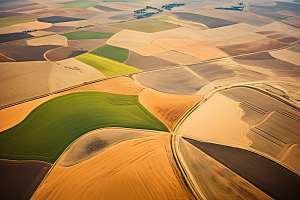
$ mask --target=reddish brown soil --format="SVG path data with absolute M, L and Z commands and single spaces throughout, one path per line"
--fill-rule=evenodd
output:
M 87 52 L 81 49 L 74 47 L 61 47 L 48 51 L 45 55 L 45 57 L 51 61 L 55 62 L 56 61 L 63 60 L 65 59 L 74 57 Z
M 140 69 L 145 70 L 150 69 L 161 68 L 163 67 L 174 66 L 178 64 L 174 63 L 158 58 L 151 56 L 143 56 L 136 53 L 132 51 L 130 51 L 130 54 L 128 60 L 124 63 L 127 65 Z
M 277 31 L 261 31 L 259 32 L 255 32 L 262 35 L 265 35 L 277 33 Z
M 275 59 L 275 58 L 271 56 L 268 52 L 264 52 L 264 53 L 255 54 L 253 55 L 248 55 L 239 57 L 235 57 L 238 59 L 247 60 L 266 60 Z
M 30 199 L 33 194 L 52 165 L 45 162 L 37 161 L 20 161 L 4 160 L 0 160 L 0 175 L 1 179 L 0 184 L 0 199 L 12 200 L 19 199 Z
M 278 40 L 278 41 L 286 43 L 292 43 L 297 41 L 300 39 L 293 37 L 284 37 L 276 40 Z
M 218 48 L 232 56 L 233 56 L 252 53 L 265 51 L 275 49 L 281 48 L 287 45 L 287 44 L 284 43 L 279 41 L 267 38 L 261 40 L 250 42 L 239 44 L 223 46 L 218 46 Z
M 274 33 L 276 34 L 268 35 L 267 37 L 272 39 L 276 39 L 281 38 L 287 36 L 287 34 L 279 33 Z

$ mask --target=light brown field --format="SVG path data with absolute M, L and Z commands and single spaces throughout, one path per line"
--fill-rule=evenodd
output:
M 298 53 L 285 49 L 281 49 L 283 50 L 272 51 L 270 52 L 271 56 L 272 56 L 280 60 L 282 60 L 296 65 L 300 66 L 300 53 Z
M 0 62 L 14 62 L 15 60 L 4 55 L 0 53 Z
M 159 47 L 154 45 L 150 45 L 146 46 L 138 48 L 131 50 L 141 55 L 145 56 L 149 56 L 161 53 L 168 51 L 168 50 Z
M 180 53 L 175 51 L 168 51 L 163 53 L 157 54 L 155 54 L 154 57 L 160 58 L 168 61 L 176 63 L 182 65 L 189 65 L 198 63 L 202 62 L 202 61 L 192 56 L 185 54 Z
M 26 28 L 17 26 L 11 26 L 7 27 L 4 27 L 0 28 L 0 34 L 4 34 L 13 33 L 21 32 L 26 30 Z
M 33 21 L 35 22 L 31 22 L 16 24 L 11 26 L 23 27 L 30 30 L 39 29 L 43 29 L 51 27 L 53 25 L 50 23 L 41 22 L 37 21 Z
M 41 18 L 55 16 L 75 17 L 81 14 L 84 14 L 94 12 L 86 9 L 74 8 L 59 8 L 55 9 L 49 9 L 36 12 L 32 13 L 30 13 L 38 18 Z M 61 6 L 63 5 L 61 4 L 60 4 Z M 80 18 L 79 16 L 78 18 Z
M 49 35 L 53 34 L 53 32 L 42 31 L 38 30 L 40 31 L 31 32 L 30 35 L 33 35 L 31 36 L 37 37 Z
M 69 167 L 63 167 L 55 166 L 42 186 L 37 191 L 32 199 L 74 199 L 78 198 L 83 199 L 178 199 L 194 199 L 194 198 L 184 182 L 173 158 L 170 145 L 170 134 L 159 134 L 161 135 L 135 140 L 127 141 L 110 148 L 97 156 L 82 163 Z
M 300 174 L 300 144 L 298 143 L 299 144 L 294 144 L 290 146 L 282 158 L 282 161 L 285 163 L 294 170 Z
M 179 95 L 168 94 L 160 92 L 148 88 L 141 91 L 139 95 L 139 100 L 142 105 L 155 116 L 167 126 L 170 131 L 172 131 L 178 122 L 188 110 L 194 106 L 197 103 L 202 100 L 202 97 L 195 96 Z
M 238 103 L 222 95 L 217 93 L 215 94 L 207 101 L 201 106 L 196 109 L 183 123 L 178 130 L 178 134 L 206 141 L 224 144 L 225 145 L 243 147 L 247 146 L 250 141 L 244 136 L 244 132 L 248 129 L 248 125 L 241 120 L 243 113 L 243 109 L 239 108 Z
M 259 34 L 255 33 L 249 33 L 247 34 L 246 34 L 234 37 L 229 38 L 225 38 L 221 40 L 217 40 L 205 41 L 209 44 L 215 46 L 221 46 L 237 44 L 241 43 L 250 42 L 262 39 L 266 38 L 265 37 Z
M 0 110 L 0 132 L 12 127 L 19 123 L 34 109 L 41 104 L 53 98 L 67 94 L 76 92 L 89 91 L 95 91 L 112 93 L 119 94 L 134 95 L 138 95 L 140 91 L 143 87 L 135 82 L 131 79 L 126 77 L 118 77 L 114 78 L 105 80 L 84 86 L 70 90 L 61 93 L 55 94 L 39 99 L 24 103 L 15 106 Z
M 86 39 L 82 40 L 68 40 L 68 42 L 67 42 L 69 46 L 77 47 L 80 48 L 89 50 L 93 50 L 97 48 L 106 44 L 107 39 Z
M 179 137 L 179 154 L 182 162 L 185 163 L 185 166 L 193 178 L 194 182 L 197 186 L 205 199 L 273 199 L 266 194 L 234 172 L 223 165 L 194 146 L 183 139 Z
M 27 41 L 27 44 L 33 46 L 50 45 L 69 46 L 68 45 L 68 41 L 66 37 L 61 35 L 50 35 L 52 36 L 47 36 L 39 38 L 35 38 Z
M 186 39 L 159 39 L 154 41 L 151 43 L 165 49 L 177 51 L 181 53 L 182 53 L 193 56 L 203 61 L 208 60 L 225 57 L 229 55 L 224 52 L 213 46 L 201 41 Z

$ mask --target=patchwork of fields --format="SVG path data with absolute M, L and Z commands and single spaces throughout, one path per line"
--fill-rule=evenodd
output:
M 109 0 L 105 1 L 83 0 L 68 1 L 58 0 L 42 1 L 30 0 L 4 1 L 0 2 L 0 199 L 205 199 L 298 199 L 300 183 L 300 88 L 299 11 L 297 2 L 263 1 L 238 2 L 228 1 L 184 1 L 173 4 L 168 1 L 150 0 Z M 230 9 L 239 6 L 241 11 Z

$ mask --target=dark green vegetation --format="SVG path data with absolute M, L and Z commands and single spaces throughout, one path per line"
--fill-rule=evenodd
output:
M 16 24 L 29 22 L 36 21 L 32 19 L 22 19 L 18 18 L 4 17 L 6 18 L 1 18 L 0 21 L 0 27 L 6 27 Z
M 171 14 L 173 14 L 177 15 L 180 19 L 184 20 L 188 20 L 196 22 L 205 24 L 206 25 L 210 28 L 216 28 L 231 25 L 236 24 L 237 23 L 230 21 L 222 19 L 210 17 L 202 15 L 194 14 L 195 13 L 179 12 L 174 12 Z
M 0 176 L 2 181 L 0 183 L 0 199 L 10 200 L 21 199 L 30 199 L 47 173 L 51 167 L 51 165 L 47 163 L 38 161 L 18 161 L 4 160 L 0 160 Z
M 296 174 L 292 172 L 280 165 L 264 157 L 249 151 L 243 149 L 219 145 L 218 144 L 206 143 L 186 138 L 183 138 L 187 141 L 222 164 L 245 179 L 264 192 L 270 196 L 275 199 L 299 199 L 300 193 L 300 177 Z
M 93 6 L 93 7 L 103 11 L 105 12 L 109 12 L 120 11 L 122 10 L 117 9 L 104 6 L 100 5 L 97 5 Z
M 183 6 L 186 4 L 182 3 L 178 4 L 179 3 L 173 3 L 171 4 L 166 4 L 162 6 L 163 9 L 170 10 L 170 12 L 172 8 L 175 7 Z
M 0 43 L 1 43 L 17 40 L 27 38 L 33 37 L 32 35 L 24 33 L 10 33 L 6 34 L 1 34 L 0 37 Z
M 77 21 L 84 20 L 86 19 L 78 18 L 70 17 L 56 16 L 52 16 L 50 17 L 38 18 L 37 20 L 41 22 L 54 23 L 60 23 L 64 22 Z
M 70 1 L 61 3 L 61 4 L 65 5 L 59 8 L 80 8 L 84 9 L 98 4 L 98 2 L 92 1 L 83 0 L 80 0 L 76 1 Z
M 149 6 L 146 6 L 146 8 L 137 10 L 134 10 L 134 18 L 139 19 L 150 17 L 155 14 L 157 14 L 163 12 L 163 10 L 153 7 Z M 152 11 L 155 10 L 155 12 Z
M 103 57 L 120 62 L 121 63 L 125 62 L 128 58 L 129 54 L 129 50 L 122 48 L 117 47 L 109 45 L 104 45 L 90 52 L 92 54 Z
M 75 31 L 77 32 L 73 32 L 62 34 L 60 34 L 66 36 L 68 40 L 75 40 L 92 39 L 107 39 L 114 35 L 113 33 L 105 33 L 99 32 L 83 31 Z
M 41 105 L 35 109 L 19 124 L 14 127 L 0 133 L 0 154 L 1 158 L 17 160 L 42 160 L 50 163 L 54 163 L 64 150 L 76 139 L 82 135 L 92 130 L 104 127 L 120 127 L 155 130 L 164 131 L 168 132 L 168 130 L 163 123 L 162 123 L 149 112 L 140 104 L 136 95 L 124 95 L 96 92 L 82 92 L 65 95 L 55 98 Z
M 151 19 L 147 19 L 145 20 L 140 20 L 131 22 L 127 22 L 118 24 L 110 25 L 113 27 L 126 29 L 143 32 L 152 33 L 166 30 L 173 29 L 181 27 L 180 26 L 164 22 L 157 20 Z
M 215 7 L 215 9 L 232 10 L 239 11 L 243 11 L 244 7 L 244 6 L 243 2 L 239 2 L 238 4 L 239 6 L 224 7 Z

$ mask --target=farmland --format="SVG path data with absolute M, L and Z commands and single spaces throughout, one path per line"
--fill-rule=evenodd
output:
M 117 61 L 121 63 L 125 62 L 128 58 L 129 54 L 129 50 L 113 46 L 109 45 L 104 45 L 90 52 L 92 54 L 112 60 Z
M 109 38 L 114 34 L 110 33 L 93 32 L 89 31 L 75 31 L 77 32 L 72 32 L 64 34 L 62 34 L 62 35 L 67 37 L 69 41 L 70 40 L 75 40 L 98 39 L 107 39 Z
M 76 57 L 74 58 L 95 68 L 105 75 L 106 76 L 110 76 L 114 75 L 119 74 L 136 71 L 139 71 L 139 69 L 133 67 L 105 58 L 94 55 L 89 53 L 86 53 Z
M 72 1 L 60 3 L 64 5 L 61 8 L 87 8 L 98 4 L 97 2 L 93 1 L 86 1 L 82 0 L 78 0 L 76 1 Z
M 17 24 L 29 22 L 35 21 L 31 19 L 27 19 L 13 18 L 7 17 L 5 18 L 1 18 L 0 21 L 0 27 L 7 27 L 12 25 Z

